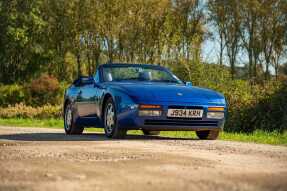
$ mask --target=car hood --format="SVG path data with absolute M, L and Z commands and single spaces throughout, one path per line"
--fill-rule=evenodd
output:
M 195 103 L 199 103 L 204 104 L 215 103 L 224 104 L 225 100 L 223 95 L 215 91 L 209 89 L 192 86 L 187 86 L 184 84 L 178 84 L 156 83 L 129 83 L 109 82 L 112 87 L 120 88 L 121 89 L 138 103 L 162 102 L 174 102 Z

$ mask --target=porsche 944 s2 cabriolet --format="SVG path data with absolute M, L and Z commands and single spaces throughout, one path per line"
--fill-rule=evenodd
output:
M 145 135 L 155 135 L 162 131 L 196 131 L 197 136 L 201 139 L 216 139 L 223 128 L 225 120 L 227 107 L 226 101 L 223 95 L 213 90 L 192 86 L 191 82 L 183 82 L 166 68 L 157 65 L 139 64 L 103 64 L 98 67 L 94 76 L 78 78 L 65 92 L 64 105 L 64 127 L 66 134 L 81 134 L 85 127 L 103 127 L 106 136 L 112 138 L 124 138 L 128 130 L 142 130 Z

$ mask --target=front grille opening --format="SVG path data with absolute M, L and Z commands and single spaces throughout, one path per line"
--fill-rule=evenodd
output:
M 181 106 L 175 105 L 172 105 L 168 106 L 168 109 L 203 109 L 203 107 L 201 106 Z
M 218 122 L 216 121 L 208 121 L 190 120 L 153 120 L 147 119 L 149 120 L 145 120 L 144 124 L 147 125 L 161 125 L 178 126 L 184 126 L 199 127 L 203 126 L 204 127 L 214 127 L 218 126 Z

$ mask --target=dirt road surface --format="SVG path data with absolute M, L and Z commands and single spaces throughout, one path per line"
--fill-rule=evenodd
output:
M 118 190 L 122 191 L 145 190 L 191 190 L 195 191 L 200 190 L 212 191 L 217 190 L 255 190 L 287 190 L 287 147 L 225 141 L 205 141 L 193 139 L 181 139 L 161 137 L 129 136 L 124 140 L 113 140 L 107 139 L 101 134 L 89 133 L 79 136 L 65 136 L 63 130 L 57 129 L 0 127 L 0 191 L 19 190 L 52 191 L 63 190 Z

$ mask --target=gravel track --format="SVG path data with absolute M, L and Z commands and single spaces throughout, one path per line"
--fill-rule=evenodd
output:
M 37 128 L 0 127 L 0 191 L 19 190 L 52 191 L 63 190 L 118 190 L 122 191 L 137 190 L 207 190 L 226 190 L 231 191 L 236 190 L 278 190 L 287 191 L 287 146 L 274 146 L 261 144 L 245 143 L 226 141 L 205 141 L 193 139 L 182 139 L 165 137 L 129 136 L 124 140 L 116 140 L 106 139 L 103 134 L 88 133 L 78 136 L 65 136 L 62 130 L 57 129 Z

